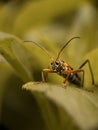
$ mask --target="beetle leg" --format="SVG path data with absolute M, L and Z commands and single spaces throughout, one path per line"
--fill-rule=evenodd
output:
M 43 69 L 42 74 L 42 81 L 45 82 L 46 80 L 44 73 L 55 73 L 57 72 L 51 69 Z
M 66 82 L 69 76 L 69 73 L 63 82 L 63 87 L 66 88 L 67 84 L 66 86 Z
M 87 60 L 83 62 L 79 68 L 79 69 L 83 68 L 88 62 L 89 69 L 91 74 L 92 81 L 92 84 L 95 85 L 94 76 L 91 65 L 89 60 L 87 58 Z
M 66 82 L 69 76 L 69 73 L 63 82 L 63 83 L 67 83 Z

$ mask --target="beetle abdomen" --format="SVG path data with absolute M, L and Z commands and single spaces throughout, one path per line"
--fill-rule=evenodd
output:
M 71 73 L 68 78 L 68 81 L 76 85 L 81 86 L 81 78 L 77 75 L 79 74 L 74 73 L 76 74 Z

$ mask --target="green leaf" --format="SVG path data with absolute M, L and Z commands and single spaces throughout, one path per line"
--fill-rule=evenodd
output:
M 28 64 L 32 62 L 28 62 L 31 57 L 31 55 L 28 51 L 24 45 L 19 39 L 12 35 L 4 33 L 0 33 L 0 52 L 1 54 L 8 62 L 13 68 L 20 78 L 25 82 L 32 80 L 32 72 L 30 72 L 30 68 L 31 64 Z M 27 66 L 29 67 L 26 67 Z
M 30 90 L 35 98 L 43 117 L 45 118 L 45 122 L 49 122 L 51 125 L 51 122 L 54 122 L 55 129 L 62 129 L 62 125 L 64 129 L 67 129 L 69 126 L 71 130 L 75 128 L 73 126 L 78 126 L 80 129 L 85 130 L 93 130 L 98 127 L 98 107 L 97 103 L 98 99 L 98 89 L 96 88 L 95 88 L 93 93 L 71 86 L 68 86 L 65 90 L 61 85 L 59 86 L 39 83 L 39 84 L 31 82 L 29 83 L 28 83 L 23 86 L 26 90 Z M 51 100 L 56 103 L 57 107 L 57 108 L 53 108 L 52 104 L 49 104 L 49 100 Z M 52 109 L 51 111 L 51 106 L 53 110 L 54 109 L 54 111 L 51 116 Z M 47 111 L 43 110 L 47 107 Z M 66 122 L 70 118 L 69 122 L 70 123 Z M 59 125 L 56 121 L 59 120 Z M 74 125 L 70 125 L 73 122 Z M 47 105 L 48 102 L 48 107 Z M 48 97 L 48 101 L 47 99 Z M 48 113 L 49 111 L 49 115 Z M 67 117 L 66 115 L 67 113 Z
M 17 34 L 21 34 L 25 32 L 26 30 L 30 30 L 32 26 L 34 28 L 40 26 L 40 25 L 44 25 L 50 22 L 56 20 L 54 19 L 58 18 L 63 15 L 75 9 L 79 6 L 81 2 L 77 0 L 72 0 L 71 2 L 63 0 L 57 0 L 55 1 L 49 0 L 45 1 L 33 2 L 28 2 L 28 5 L 26 2 L 26 4 L 20 11 L 14 24 L 14 32 Z M 31 16 L 32 13 L 32 18 Z M 20 21 L 25 21 L 23 22 Z M 78 4 L 75 4 L 76 3 Z
M 0 77 L 0 123 L 2 120 L 1 114 L 2 116 L 1 112 L 2 114 L 2 107 L 4 95 L 4 93 L 7 88 L 8 87 L 17 86 L 15 87 L 20 86 L 24 83 L 23 82 L 19 77 L 17 77 L 11 66 L 5 62 L 3 58 L 0 57 L 0 74 L 1 72 Z M 7 91 L 8 93 L 10 92 L 8 91 Z
M 0 62 L 0 74 L 1 72 L 0 77 L 0 120 L 1 122 L 1 118 L 2 104 L 3 93 L 4 91 L 6 82 L 9 77 L 12 73 L 13 72 L 11 68 L 6 64 L 2 61 L 1 61 Z M 0 59 L 1 60 L 1 58 Z
M 9 129 L 22 130 L 20 129 L 29 130 L 33 130 L 31 129 L 38 130 L 40 129 L 45 130 L 55 130 L 53 129 L 60 130 L 65 130 L 66 128 L 70 130 L 70 129 L 75 130 L 77 129 L 78 130 L 79 128 L 75 122 L 69 114 L 64 109 L 61 105 L 59 105 L 49 98 L 48 98 L 44 92 L 44 90 L 41 94 L 39 91 L 34 91 L 33 94 L 28 90 L 22 89 L 19 87 L 12 86 L 14 87 L 12 87 L 8 86 L 5 91 L 3 96 L 2 111 L 2 123 Z M 47 87 L 48 86 L 46 86 L 45 91 Z M 30 85 L 33 87 L 35 86 Z M 10 121 L 9 119 L 10 117 Z

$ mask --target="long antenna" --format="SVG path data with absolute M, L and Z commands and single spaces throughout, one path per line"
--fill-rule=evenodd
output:
M 74 37 L 72 38 L 63 46 L 59 52 L 57 57 L 56 60 L 58 60 L 61 53 L 64 49 L 70 42 L 71 41 L 74 39 L 79 38 L 81 37 Z
M 33 41 L 23 41 L 26 42 L 32 42 L 33 43 L 41 49 L 52 59 L 52 58 L 49 53 L 45 48 Z

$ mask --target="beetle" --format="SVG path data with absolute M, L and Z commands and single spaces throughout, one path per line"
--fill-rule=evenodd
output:
M 38 46 L 40 48 L 50 57 L 51 61 L 51 66 L 50 68 L 46 68 L 42 70 L 42 81 L 45 82 L 46 80 L 44 74 L 45 73 L 56 73 L 64 78 L 64 82 L 62 83 L 64 83 L 64 87 L 66 87 L 66 81 L 68 80 L 69 82 L 74 84 L 83 88 L 84 86 L 84 77 L 85 73 L 84 69 L 82 69 L 87 63 L 91 74 L 92 82 L 93 86 L 95 84 L 94 77 L 94 76 L 90 62 L 88 59 L 83 62 L 78 69 L 74 70 L 76 69 L 74 69 L 68 64 L 62 60 L 60 59 L 59 58 L 62 52 L 69 43 L 73 40 L 77 38 L 81 38 L 79 37 L 72 37 L 67 43 L 63 45 L 63 46 L 60 50 L 58 54 L 56 59 L 53 59 L 50 55 L 48 51 L 42 46 L 33 41 L 24 41 L 27 42 L 31 42 Z M 82 75 L 82 80 L 81 77 L 77 74 L 79 73 L 81 72 L 83 76 Z

